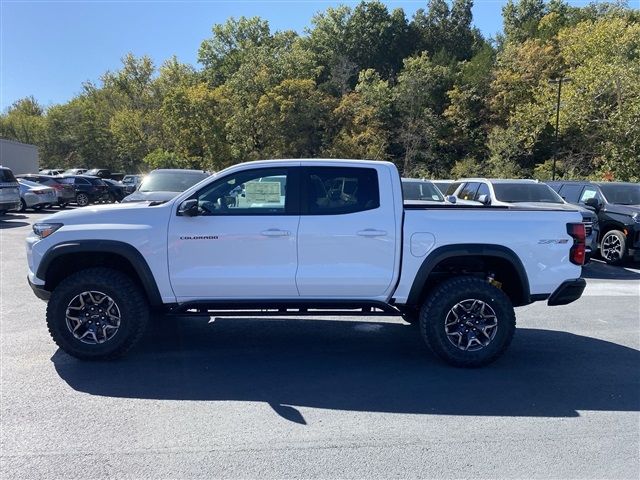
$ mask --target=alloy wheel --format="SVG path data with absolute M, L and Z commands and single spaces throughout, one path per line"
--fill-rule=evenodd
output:
M 113 338 L 119 329 L 121 322 L 121 316 L 119 308 L 115 301 L 105 293 L 97 291 L 85 291 L 74 297 L 68 304 L 66 311 L 66 324 L 68 329 L 77 340 L 87 344 L 101 344 Z
M 616 261 L 622 258 L 622 244 L 620 240 L 617 235 L 610 233 L 605 236 L 602 242 L 602 246 L 601 251 L 602 255 L 606 260 L 611 261 Z
M 488 346 L 495 337 L 498 327 L 498 322 L 496 314 L 492 307 L 484 301 L 477 299 L 467 299 L 458 303 L 451 308 L 445 318 L 445 331 L 449 342 L 457 348 L 464 351 L 478 351 Z

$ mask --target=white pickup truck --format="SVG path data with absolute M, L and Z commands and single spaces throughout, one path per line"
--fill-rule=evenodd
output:
M 472 368 L 495 360 L 509 345 L 515 332 L 515 307 L 546 299 L 549 305 L 563 305 L 578 299 L 586 286 L 580 272 L 585 256 L 585 229 L 579 212 L 504 207 L 439 205 L 429 202 L 403 202 L 400 176 L 392 163 L 377 161 L 325 160 L 279 160 L 244 163 L 220 171 L 169 201 L 90 207 L 57 213 L 35 224 L 26 241 L 30 284 L 37 297 L 48 301 L 47 323 L 53 339 L 66 353 L 82 359 L 105 359 L 125 354 L 141 337 L 152 311 L 185 316 L 298 315 L 398 315 L 419 327 L 419 332 L 434 353 L 450 364 Z

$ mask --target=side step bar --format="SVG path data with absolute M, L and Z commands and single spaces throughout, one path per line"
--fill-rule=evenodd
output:
M 256 301 L 240 301 L 234 300 L 230 301 L 211 302 L 207 301 L 199 302 L 190 302 L 177 305 L 168 311 L 168 315 L 177 316 L 205 316 L 228 317 L 253 315 L 258 316 L 381 316 L 399 315 L 403 313 L 397 308 L 384 302 L 366 301 L 302 301 L 298 300 L 286 301 L 280 301 L 266 300 L 262 302 Z

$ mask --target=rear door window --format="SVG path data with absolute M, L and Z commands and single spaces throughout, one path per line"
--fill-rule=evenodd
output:
M 344 167 L 309 167 L 303 169 L 303 214 L 318 215 L 347 214 L 376 209 L 380 206 L 379 188 L 377 170 L 370 168 Z

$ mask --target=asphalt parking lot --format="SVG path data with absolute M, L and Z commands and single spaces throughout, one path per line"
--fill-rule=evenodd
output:
M 10 214 L 0 219 L 0 338 L 1 478 L 313 478 L 463 478 L 637 478 L 640 474 L 640 265 L 617 269 L 596 261 L 583 269 L 588 282 L 584 297 L 570 305 L 551 308 L 539 303 L 517 309 L 519 330 L 509 351 L 493 365 L 479 370 L 454 369 L 443 364 L 426 351 L 413 328 L 394 318 L 356 319 L 334 318 L 298 320 L 239 318 L 160 320 L 137 349 L 118 362 L 82 363 L 59 351 L 50 339 L 44 322 L 45 304 L 33 295 L 26 282 L 26 264 L 23 240 L 33 222 L 47 213 Z

